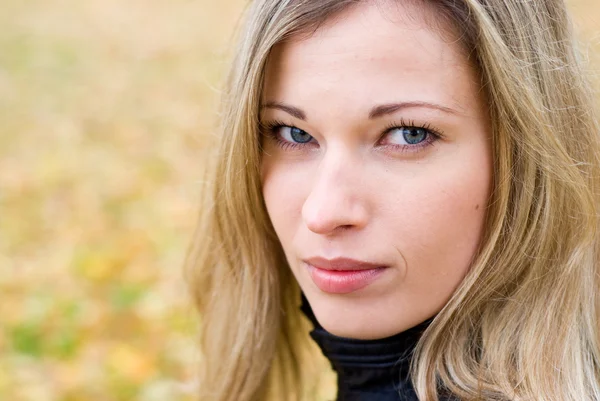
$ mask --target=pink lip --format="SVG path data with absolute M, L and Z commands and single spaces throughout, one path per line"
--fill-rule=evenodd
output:
M 324 292 L 336 294 L 344 294 L 354 292 L 367 286 L 380 276 L 387 267 L 371 263 L 346 258 L 326 259 L 318 257 L 304 260 L 313 281 L 318 288 Z

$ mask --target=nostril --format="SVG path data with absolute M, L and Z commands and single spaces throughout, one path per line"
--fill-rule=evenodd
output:
M 305 204 L 302 213 L 305 226 L 311 231 L 317 234 L 326 235 L 342 232 L 366 225 L 367 214 L 364 206 L 356 203 L 347 198 L 343 201 L 333 202 L 331 198 L 325 199 L 322 197 L 319 199 L 310 199 Z
M 356 180 L 348 178 L 353 175 L 348 169 L 344 169 L 344 163 L 339 163 L 333 168 L 323 170 L 316 176 L 312 187 L 302 206 L 302 218 L 306 227 L 312 232 L 322 235 L 328 235 L 362 227 L 368 222 L 368 194 L 363 187 L 356 185 Z

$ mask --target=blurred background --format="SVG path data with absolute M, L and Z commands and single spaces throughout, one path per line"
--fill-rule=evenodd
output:
M 0 0 L 0 400 L 21 401 L 192 400 L 198 355 L 195 336 L 198 319 L 186 294 L 181 268 L 196 216 L 204 157 L 214 125 L 218 89 L 226 67 L 232 34 L 246 1 L 238 0 L 51 0 Z M 600 77 L 600 0 L 569 0 L 593 77 Z

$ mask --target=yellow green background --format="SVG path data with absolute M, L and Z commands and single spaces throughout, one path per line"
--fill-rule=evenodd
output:
M 215 120 L 215 107 L 234 28 L 245 2 L 238 0 L 0 0 L 0 400 L 19 401 L 192 400 L 198 355 L 194 338 L 198 320 L 186 293 L 181 271 L 186 245 L 190 239 L 196 215 L 204 157 Z M 571 4 L 594 77 L 600 76 L 600 0 L 571 0 Z

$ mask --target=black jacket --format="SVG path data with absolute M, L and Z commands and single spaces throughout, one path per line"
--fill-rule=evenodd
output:
M 418 401 L 409 377 L 409 369 L 412 355 L 417 342 L 430 320 L 399 334 L 379 340 L 359 340 L 340 337 L 328 333 L 317 321 L 307 301 L 303 295 L 302 310 L 314 325 L 314 330 L 310 332 L 311 337 L 319 346 L 324 354 L 329 360 L 338 377 L 338 390 L 337 401 Z

